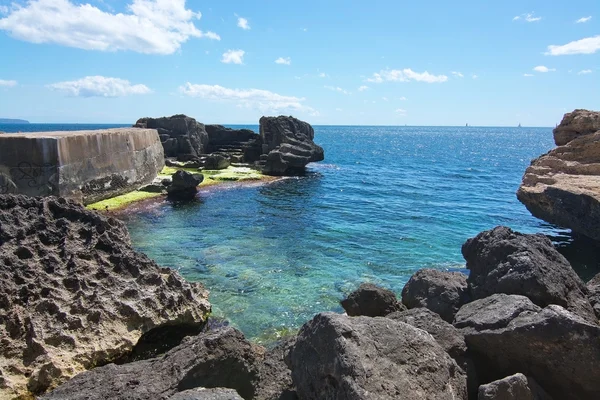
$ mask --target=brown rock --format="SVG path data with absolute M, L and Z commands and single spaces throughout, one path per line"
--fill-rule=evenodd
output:
M 565 114 L 562 121 L 553 131 L 556 145 L 561 146 L 565 145 L 574 139 L 579 137 L 600 131 L 600 113 L 583 109 L 577 109 L 572 112 Z
M 363 283 L 345 299 L 341 301 L 341 305 L 349 316 L 368 316 L 372 317 L 381 316 L 385 316 L 393 312 L 405 310 L 406 308 L 396 297 L 395 293 L 389 290 L 382 288 L 370 283 Z

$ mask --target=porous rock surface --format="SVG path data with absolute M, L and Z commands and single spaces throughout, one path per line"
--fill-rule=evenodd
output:
M 598 274 L 587 283 L 588 293 L 588 299 L 590 302 L 597 317 L 600 319 L 600 274 Z
M 533 378 L 529 378 L 519 372 L 508 377 L 480 386 L 478 393 L 478 400 L 552 400 L 552 398 L 537 384 Z
M 204 124 L 200 123 L 193 118 L 180 114 L 168 117 L 154 118 L 141 118 L 135 123 L 134 127 L 141 128 L 157 129 L 164 150 L 165 157 L 198 156 L 205 153 L 208 146 L 209 140 Z
M 396 399 L 400 398 L 423 399 L 466 399 L 466 376 L 447 353 L 427 332 L 404 323 L 380 317 L 352 317 L 330 313 L 323 313 L 316 316 L 301 328 L 289 358 L 293 381 L 300 399 Z
M 144 255 L 133 250 L 126 227 L 122 222 L 86 210 L 77 203 L 53 197 L 39 198 L 2 194 L 0 198 L 0 327 L 0 399 L 30 392 L 36 394 L 44 392 L 83 370 L 118 358 L 130 351 L 144 333 L 166 325 L 194 325 L 202 323 L 210 309 L 206 291 L 200 284 L 188 283 L 175 271 L 159 266 Z
M 222 388 L 196 388 L 177 393 L 169 398 L 168 400 L 244 400 L 236 391 L 232 389 Z
M 438 314 L 446 321 L 451 323 L 458 309 L 469 300 L 466 276 L 458 272 L 452 272 L 429 269 L 421 269 L 412 275 L 402 291 L 402 302 L 408 308 L 425 307 Z
M 534 216 L 551 223 L 571 229 L 575 232 L 600 241 L 600 112 L 584 110 L 576 110 L 565 115 L 561 123 L 554 131 L 555 143 L 560 146 L 532 161 L 525 173 L 520 187 L 517 193 L 518 198 Z
M 382 288 L 370 283 L 363 283 L 345 299 L 341 301 L 341 305 L 349 316 L 368 316 L 372 317 L 381 316 L 385 316 L 394 312 L 405 310 L 406 308 L 396 297 L 395 293 L 387 289 Z
M 592 322 L 598 321 L 587 298 L 588 291 L 585 285 L 572 268 L 569 263 L 554 247 L 547 237 L 540 234 L 534 235 L 522 234 L 502 226 L 483 232 L 466 241 L 462 248 L 462 252 L 467 264 L 470 274 L 467 280 L 471 297 L 476 300 L 498 293 L 521 295 L 526 296 L 534 303 L 541 307 L 553 304 L 559 305 Z

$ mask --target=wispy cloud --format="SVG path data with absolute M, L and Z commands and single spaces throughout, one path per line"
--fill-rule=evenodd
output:
M 520 20 L 528 22 L 537 22 L 541 20 L 543 18 L 541 17 L 535 17 L 533 12 L 530 13 L 525 13 L 514 17 L 513 20 L 514 21 L 518 21 Z
M 267 90 L 255 89 L 236 89 L 228 88 L 218 85 L 194 84 L 188 82 L 179 88 L 180 93 L 192 97 L 200 98 L 213 101 L 232 102 L 242 107 L 254 108 L 264 112 L 296 111 L 306 112 L 310 115 L 315 116 L 319 113 L 312 108 L 304 104 L 305 98 L 281 95 Z
M 245 54 L 245 50 L 231 50 L 231 49 L 224 53 L 223 53 L 221 61 L 222 63 L 231 64 L 229 63 L 238 64 L 243 64 L 243 58 Z
M 328 86 L 324 86 L 324 88 L 340 93 L 347 95 L 351 94 L 347 91 L 340 87 Z
M 587 16 L 589 17 L 583 17 L 575 21 L 575 23 L 585 23 L 591 20 L 592 18 L 592 16 Z
M 13 87 L 17 85 L 18 83 L 17 81 L 13 80 L 4 80 L 0 79 L 0 87 Z
M 535 74 L 524 73 L 523 76 L 526 77 L 533 77 L 534 75 Z
M 557 70 L 554 68 L 549 68 L 545 66 L 541 66 L 541 65 L 533 68 L 533 72 L 534 71 L 542 73 L 553 72 Z
M 237 26 L 245 30 L 250 30 L 251 28 L 247 19 L 242 17 L 238 17 L 238 19 Z
M 480 77 L 478 75 L 474 74 L 472 74 L 472 79 L 477 79 Z
M 0 30 L 7 31 L 13 38 L 34 43 L 51 43 L 88 50 L 111 51 L 125 50 L 149 54 L 171 54 L 180 49 L 182 44 L 192 37 L 220 40 L 220 36 L 212 31 L 204 32 L 195 27 L 193 21 L 201 18 L 201 13 L 185 9 L 185 0 L 135 0 L 126 7 L 127 12 L 115 14 L 103 11 L 89 4 L 79 4 L 66 0 L 33 0 L 22 6 L 15 3 L 4 18 L 0 19 Z
M 592 37 L 586 38 L 575 41 L 570 42 L 564 45 L 552 45 L 548 46 L 548 51 L 544 54 L 549 55 L 557 56 L 562 55 L 585 54 L 592 54 L 599 50 L 600 50 L 600 35 Z
M 286 65 L 291 65 L 291 58 L 289 57 L 280 57 L 275 60 L 276 65 L 277 64 Z
M 317 75 L 321 78 L 325 78 L 329 76 L 325 73 L 323 72 L 321 72 Z
M 385 81 L 398 82 L 405 82 L 414 81 L 430 83 L 437 83 L 446 82 L 449 78 L 445 75 L 433 75 L 426 71 L 421 73 L 416 72 L 409 68 L 399 70 L 389 70 L 391 69 L 382 70 L 378 73 L 374 73 L 372 77 L 367 79 L 368 82 L 381 83 Z
M 382 97 L 382 100 L 387 102 L 390 100 L 386 97 Z
M 116 78 L 100 76 L 88 76 L 78 80 L 72 81 L 65 81 L 47 85 L 48 88 L 66 93 L 68 95 L 76 97 L 120 97 L 128 95 L 138 95 L 151 93 L 151 91 L 146 85 L 140 84 L 133 85 L 127 80 Z
M 592 72 L 592 70 L 590 69 L 584 69 L 586 70 L 582 70 L 577 73 L 580 75 L 591 74 Z
M 361 92 L 365 91 L 369 89 L 369 86 L 363 85 L 361 86 L 357 89 L 360 93 Z
M 403 96 L 397 99 L 401 101 L 406 101 L 407 99 L 407 98 Z
M 450 72 L 456 77 L 461 78 L 465 77 L 464 76 L 461 72 L 455 71 Z
M 407 111 L 407 110 L 400 108 L 399 108 L 395 110 L 395 112 L 403 116 L 406 115 Z

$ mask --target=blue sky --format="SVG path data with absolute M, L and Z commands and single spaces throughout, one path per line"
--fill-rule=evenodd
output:
M 300 2 L 275 1 L 171 0 L 40 0 L 26 1 L 0 0 L 0 117 L 28 119 L 33 122 L 133 123 L 139 117 L 185 113 L 205 123 L 256 123 L 262 115 L 291 114 L 315 124 L 418 125 L 464 125 L 513 126 L 519 123 L 528 126 L 554 126 L 564 113 L 577 108 L 600 109 L 600 5 L 597 0 L 563 2 L 510 0 L 500 1 L 369 1 L 307 0 Z

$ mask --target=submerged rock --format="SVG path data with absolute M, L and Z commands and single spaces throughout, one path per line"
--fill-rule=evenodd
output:
M 478 400 L 552 400 L 552 398 L 537 384 L 533 378 L 529 378 L 519 372 L 517 374 L 480 386 L 478 396 Z
M 32 198 L 24 196 L 2 195 L 0 201 L 0 327 L 0 398 L 12 397 L 29 392 L 39 394 L 61 383 L 83 370 L 115 360 L 128 354 L 143 335 L 166 326 L 200 327 L 210 310 L 206 291 L 200 284 L 187 282 L 175 271 L 159 266 L 144 255 L 133 250 L 126 227 L 122 222 L 86 210 L 78 203 L 56 198 Z
M 157 129 L 162 144 L 164 149 L 165 157 L 177 157 L 181 155 L 187 155 L 198 156 L 206 152 L 209 140 L 204 124 L 199 123 L 195 119 L 184 115 L 180 114 L 169 117 L 155 118 L 140 118 L 133 127 Z
M 396 296 L 392 291 L 382 288 L 370 283 L 363 283 L 353 292 L 345 299 L 341 301 L 341 305 L 349 316 L 368 316 L 373 317 L 380 316 L 384 316 L 397 311 L 401 311 L 406 308 L 397 300 Z
M 469 299 L 467 288 L 467 278 L 464 274 L 457 272 L 451 272 L 428 269 L 421 269 L 414 274 L 409 280 L 402 291 L 402 302 L 407 308 L 425 307 L 438 314 L 446 321 L 451 323 L 456 313 L 462 305 L 466 303 Z

